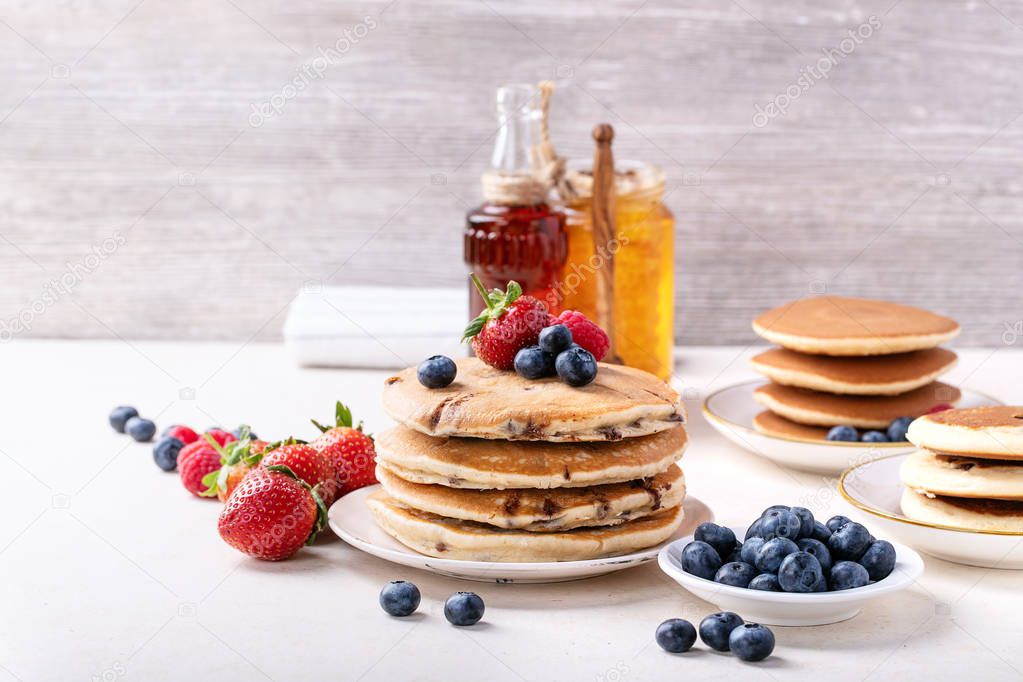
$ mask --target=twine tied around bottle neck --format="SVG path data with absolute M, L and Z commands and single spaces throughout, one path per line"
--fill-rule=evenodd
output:
M 546 202 L 553 187 L 563 199 L 573 190 L 566 180 L 566 159 L 557 155 L 550 139 L 549 120 L 550 101 L 555 87 L 552 81 L 543 81 L 538 84 L 540 117 L 540 142 L 532 147 L 529 152 L 532 170 L 515 172 L 492 170 L 485 172 L 481 178 L 484 198 L 488 203 L 503 205 L 536 205 Z

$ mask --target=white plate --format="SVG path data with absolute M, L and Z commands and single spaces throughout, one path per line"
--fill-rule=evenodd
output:
M 727 439 L 749 451 L 787 466 L 806 471 L 837 474 L 848 468 L 889 454 L 912 451 L 914 447 L 909 443 L 876 443 L 836 442 L 789 437 L 780 437 L 760 433 L 753 428 L 753 417 L 765 409 L 753 399 L 753 390 L 766 382 L 759 378 L 720 389 L 710 394 L 703 402 L 702 411 L 708 422 Z M 962 397 L 956 407 L 970 407 L 1003 404 L 993 398 L 968 389 L 961 389 Z
M 524 562 L 520 563 L 484 562 L 434 558 L 416 552 L 403 545 L 379 528 L 365 503 L 365 498 L 380 486 L 369 486 L 346 495 L 332 505 L 328 515 L 329 525 L 344 541 L 365 552 L 395 563 L 447 576 L 476 581 L 506 583 L 546 583 L 567 581 L 596 576 L 651 562 L 666 543 L 626 555 L 600 559 L 558 562 Z M 687 497 L 684 503 L 685 519 L 673 538 L 692 533 L 699 524 L 713 519 L 713 512 L 697 498 Z
M 839 482 L 839 490 L 845 501 L 855 509 L 871 515 L 871 524 L 876 524 L 880 530 L 928 554 L 957 563 L 988 568 L 1023 569 L 1023 532 L 971 531 L 909 519 L 901 512 L 900 501 L 903 490 L 899 475 L 899 469 L 907 454 L 890 456 L 860 465 L 845 472 Z
M 662 549 L 658 558 L 659 565 L 663 571 L 695 596 L 714 604 L 721 610 L 735 612 L 745 620 L 766 624 L 786 626 L 804 626 L 836 623 L 853 617 L 859 613 L 865 603 L 876 597 L 903 589 L 915 582 L 923 572 L 925 566 L 920 556 L 910 548 L 893 542 L 897 557 L 895 567 L 891 575 L 881 581 L 859 588 L 840 591 L 807 594 L 763 591 L 724 585 L 684 572 L 681 566 L 681 553 L 684 546 L 694 538 L 690 536 L 674 541 Z M 746 526 L 732 527 L 737 537 L 745 536 Z

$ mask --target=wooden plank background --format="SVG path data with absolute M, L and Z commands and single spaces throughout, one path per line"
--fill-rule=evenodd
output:
M 478 176 L 488 162 L 494 130 L 493 89 L 504 81 L 557 80 L 552 129 L 560 152 L 572 157 L 590 155 L 589 129 L 600 120 L 617 127 L 616 155 L 653 161 L 668 172 L 668 202 L 678 218 L 677 336 L 681 343 L 746 343 L 753 313 L 812 290 L 893 298 L 951 314 L 965 325 L 964 343 L 992 346 L 1013 342 L 1023 329 L 1023 2 L 738 0 L 600 2 L 592 0 L 474 0 L 366 2 L 235 0 L 7 0 L 0 9 L 0 218 L 0 341 L 11 336 L 278 339 L 284 310 L 297 288 L 307 282 L 454 285 L 463 281 L 459 235 L 464 211 L 479 201 Z M 804 70 L 874 17 L 878 27 L 763 127 L 754 124 L 754 113 L 805 76 Z M 252 107 L 283 96 L 279 113 L 259 121 Z M 318 73 L 317 56 L 340 42 L 341 51 Z

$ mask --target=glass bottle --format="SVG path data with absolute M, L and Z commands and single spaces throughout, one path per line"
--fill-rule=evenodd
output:
M 497 94 L 497 108 L 500 127 L 496 138 L 491 170 L 483 176 L 484 203 L 467 213 L 464 234 L 464 261 L 479 277 L 486 288 L 504 288 L 510 279 L 518 282 L 525 293 L 544 301 L 550 312 L 557 314 L 561 308 L 559 278 L 567 257 L 567 242 L 564 212 L 547 203 L 550 186 L 540 175 L 541 112 L 538 87 L 526 83 L 500 87 Z M 476 316 L 485 306 L 472 283 L 468 282 L 470 301 L 469 319 Z

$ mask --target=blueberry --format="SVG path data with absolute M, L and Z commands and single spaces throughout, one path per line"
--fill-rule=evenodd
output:
M 542 350 L 539 346 L 529 346 L 519 350 L 516 354 L 514 360 L 514 368 L 517 374 L 526 379 L 535 380 L 555 375 L 555 356 Z
M 832 534 L 842 526 L 853 521 L 849 518 L 841 515 L 837 515 L 830 518 L 826 523 L 826 527 Z
M 457 626 L 470 626 L 478 622 L 483 616 L 485 608 L 483 600 L 476 594 L 472 592 L 456 592 L 447 599 L 444 608 L 444 615 L 449 622 Z
M 823 576 L 822 566 L 815 556 L 806 551 L 799 551 L 785 557 L 779 568 L 778 575 L 778 581 L 783 591 L 787 592 L 806 593 L 813 592 Z
M 730 650 L 741 660 L 751 662 L 761 661 L 767 658 L 773 651 L 775 644 L 775 638 L 772 631 L 767 627 L 753 623 L 748 623 L 734 629 L 730 634 L 729 639 Z
M 736 614 L 732 612 L 720 612 L 709 615 L 702 620 L 699 626 L 699 634 L 702 641 L 712 648 L 718 651 L 729 651 L 729 636 L 732 631 L 743 624 L 743 620 Z
M 788 555 L 799 551 L 798 546 L 791 539 L 779 537 L 766 541 L 758 553 L 756 558 L 755 565 L 759 572 L 764 573 L 777 573 L 778 570 L 784 558 Z
M 778 577 L 769 573 L 764 573 L 754 577 L 747 587 L 750 589 L 764 591 L 771 591 L 778 592 L 782 591 Z
M 841 425 L 830 429 L 827 434 L 826 439 L 830 441 L 859 441 L 859 435 L 857 431 L 853 426 Z
M 873 542 L 859 560 L 860 564 L 866 569 L 870 579 L 876 581 L 882 580 L 892 573 L 896 560 L 896 551 L 890 542 L 882 540 Z
M 790 511 L 798 517 L 800 521 L 800 526 L 799 537 L 811 537 L 813 532 L 815 520 L 811 511 L 807 508 L 795 506 L 790 508 Z
M 889 438 L 885 433 L 875 430 L 864 432 L 861 438 L 861 442 L 872 443 L 878 443 L 889 442 Z
M 156 444 L 153 449 L 153 458 L 158 467 L 165 471 L 174 471 L 176 467 L 178 455 L 181 449 L 185 445 L 182 441 L 174 437 L 162 437 Z
M 735 545 L 732 550 L 727 556 L 723 557 L 723 563 L 737 562 L 741 561 L 741 553 L 742 543 L 737 541 L 736 541 Z
M 830 581 L 831 589 L 836 591 L 856 588 L 864 586 L 868 584 L 870 579 L 866 568 L 852 561 L 839 561 L 832 568 L 830 575 Z
M 719 568 L 714 577 L 714 581 L 722 584 L 744 588 L 748 587 L 749 583 L 757 574 L 757 570 L 750 564 L 742 562 L 731 562 L 723 565 Z
M 744 537 L 744 541 L 750 539 L 754 537 L 760 537 L 762 523 L 762 519 L 758 518 L 754 523 L 749 526 L 746 532 Z
M 391 616 L 402 617 L 408 616 L 415 612 L 421 602 L 421 593 L 415 584 L 402 580 L 389 582 L 381 591 L 379 597 L 379 602 L 384 611 Z
M 138 416 L 138 412 L 136 408 L 129 406 L 118 406 L 111 411 L 108 417 L 109 424 L 114 430 L 120 433 L 124 433 L 125 429 L 126 423 L 130 418 Z
M 540 331 L 538 343 L 541 349 L 555 356 L 570 347 L 573 342 L 572 334 L 568 327 L 563 324 L 556 324 L 545 328 Z
M 686 572 L 708 580 L 713 580 L 717 571 L 723 565 L 719 554 L 707 542 L 697 541 L 692 541 L 685 546 L 682 551 L 682 568 Z
M 890 423 L 887 429 L 887 436 L 890 442 L 903 442 L 907 441 L 907 432 L 910 424 L 914 418 L 906 416 L 897 418 Z
M 806 552 L 814 556 L 820 564 L 823 572 L 827 574 L 830 570 L 832 566 L 832 558 L 830 552 L 825 544 L 817 539 L 809 538 L 805 538 L 797 541 L 797 545 L 802 552 Z
M 136 416 L 128 419 L 125 425 L 125 432 L 137 442 L 147 442 L 151 440 L 155 434 L 156 430 L 156 426 L 154 421 Z
M 696 629 L 688 620 L 674 618 L 662 622 L 656 629 L 655 639 L 659 646 L 666 651 L 673 653 L 682 653 L 687 651 L 694 645 L 697 635 Z
M 850 522 L 843 525 L 828 539 L 827 545 L 833 559 L 856 561 L 862 556 L 871 543 L 871 535 L 863 525 L 854 522 Z
M 828 582 L 826 575 L 822 574 L 821 579 L 813 591 L 819 593 L 829 591 L 829 587 Z
M 754 536 L 748 539 L 742 546 L 740 553 L 740 560 L 746 563 L 755 564 L 757 555 L 765 542 L 763 538 Z
M 824 543 L 826 543 L 832 532 L 824 523 L 815 520 L 813 530 L 810 537 Z
M 715 549 L 720 557 L 725 557 L 731 554 L 735 547 L 737 541 L 734 532 L 728 528 L 710 522 L 706 522 L 699 525 L 696 530 L 693 539 L 705 542 Z
M 451 384 L 455 377 L 457 369 L 455 363 L 451 358 L 441 355 L 434 355 L 423 361 L 417 368 L 417 378 L 422 385 L 428 388 L 442 388 Z
M 799 536 L 802 525 L 800 518 L 795 514 L 787 510 L 775 510 L 767 513 L 763 518 L 761 526 L 761 536 L 768 540 L 778 537 L 794 540 Z
M 776 511 L 789 511 L 791 507 L 784 505 L 772 505 L 761 512 L 760 518 L 765 517 L 769 512 Z
M 577 346 L 573 346 L 557 355 L 555 362 L 556 373 L 563 381 L 571 386 L 580 387 L 593 381 L 597 373 L 597 365 L 593 355 L 589 351 Z

